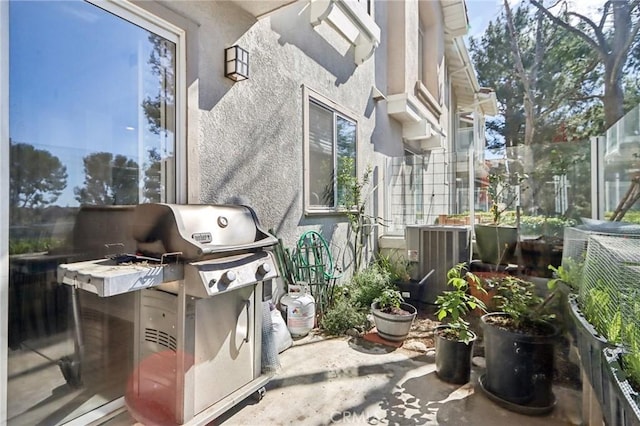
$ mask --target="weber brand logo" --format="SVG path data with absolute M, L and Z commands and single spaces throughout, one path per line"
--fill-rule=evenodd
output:
M 212 234 L 208 232 L 203 232 L 201 233 L 196 233 L 192 234 L 192 239 L 199 243 L 210 243 L 212 240 Z

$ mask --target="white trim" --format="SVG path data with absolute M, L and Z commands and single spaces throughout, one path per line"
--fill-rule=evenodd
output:
M 96 424 L 101 424 L 109 418 L 113 417 L 121 412 L 125 405 L 124 397 L 120 397 L 105 404 L 74 419 L 64 424 L 66 426 L 84 426 Z
M 381 35 L 381 30 L 375 22 L 373 14 L 369 15 L 365 7 L 361 6 L 358 1 L 350 0 L 310 0 L 311 4 L 310 11 L 310 22 L 312 26 L 318 25 L 324 21 L 326 21 L 346 40 L 354 46 L 354 61 L 356 65 L 360 65 L 370 58 L 380 43 Z
M 9 195 L 9 116 L 8 108 L 9 102 L 9 1 L 0 1 L 0 197 L 3 201 L 0 205 L 0 424 L 7 424 L 7 393 L 8 321 L 8 291 L 9 287 L 8 240 L 9 216 L 9 206 L 7 202 Z
M 179 36 L 185 32 L 184 31 L 170 23 L 163 20 L 152 14 L 146 10 L 127 1 L 119 0 L 84 0 L 118 17 L 129 21 L 135 25 L 139 26 L 146 30 L 153 32 L 177 44 Z

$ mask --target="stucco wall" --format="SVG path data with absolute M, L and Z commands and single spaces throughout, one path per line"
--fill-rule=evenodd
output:
M 358 165 L 361 172 L 368 165 L 378 170 L 382 160 L 374 154 L 374 127 L 382 145 L 391 131 L 388 116 L 376 113 L 377 104 L 371 99 L 371 87 L 376 82 L 374 57 L 357 67 L 354 63 L 353 50 L 335 31 L 324 24 L 314 28 L 309 21 L 309 11 L 305 4 L 294 4 L 258 21 L 231 2 L 164 2 L 164 6 L 196 25 L 186 33 L 188 39 L 197 39 L 197 46 L 188 48 L 189 67 L 197 67 L 197 79 L 189 82 L 188 161 L 189 202 L 220 203 L 239 201 L 254 206 L 264 227 L 275 229 L 288 245 L 293 244 L 304 229 L 320 230 L 333 241 L 336 248 L 343 249 L 347 226 L 346 217 L 339 215 L 305 216 L 303 201 L 303 117 L 302 86 L 306 85 L 354 113 L 358 121 Z M 235 83 L 223 76 L 224 49 L 235 44 L 247 49 L 250 55 L 250 80 Z M 375 194 L 370 201 L 371 208 L 379 206 Z

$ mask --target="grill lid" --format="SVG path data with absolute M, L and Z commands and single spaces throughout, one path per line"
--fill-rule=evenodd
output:
M 200 259 L 206 256 L 269 247 L 277 243 L 277 239 L 260 227 L 256 214 L 250 207 L 234 205 L 186 205 L 152 203 L 137 205 L 134 213 L 133 228 L 133 236 L 137 243 L 139 251 L 147 255 L 159 257 L 167 253 L 181 252 L 181 257 L 186 260 Z

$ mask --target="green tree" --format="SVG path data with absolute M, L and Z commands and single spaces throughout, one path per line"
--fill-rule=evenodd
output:
M 119 204 L 138 204 L 139 167 L 136 162 L 122 155 L 114 155 L 108 152 L 97 152 L 83 158 L 85 177 L 83 187 L 74 187 L 75 199 L 82 204 L 108 205 Z
M 591 96 L 596 96 L 602 101 L 606 127 L 610 127 L 624 115 L 624 80 L 623 76 L 625 67 L 633 62 L 633 52 L 640 47 L 640 40 L 638 36 L 640 29 L 640 0 L 612 0 L 606 1 L 601 9 L 599 19 L 593 20 L 583 14 L 569 10 L 566 0 L 560 3 L 562 10 L 559 15 L 554 14 L 539 0 L 530 0 L 531 4 L 547 17 L 553 24 L 578 37 L 588 44 L 597 55 L 600 65 L 604 68 L 602 84 L 603 88 L 601 92 Z
M 12 209 L 30 209 L 41 208 L 54 203 L 67 185 L 67 176 L 66 167 L 62 165 L 59 159 L 46 150 L 37 149 L 32 145 L 24 143 L 15 143 L 10 140 L 10 163 L 9 204 Z
M 145 167 L 144 178 L 144 197 L 147 202 L 160 202 L 161 188 L 161 179 L 162 175 L 161 168 L 161 156 L 157 148 L 152 148 L 148 150 L 148 156 L 149 160 Z
M 597 59 L 587 44 L 576 36 L 543 20 L 540 13 L 534 14 L 526 4 L 522 4 L 513 11 L 506 5 L 502 14 L 492 21 L 480 39 L 470 39 L 470 51 L 476 67 L 481 85 L 494 88 L 497 96 L 501 118 L 489 121 L 487 128 L 488 132 L 495 135 L 493 142 L 494 147 L 504 144 L 508 147 L 524 144 L 528 145 L 545 141 L 549 142 L 558 136 L 559 129 L 569 129 L 572 133 L 575 127 L 569 127 L 568 119 L 584 109 L 585 100 L 594 87 L 589 83 L 598 77 Z M 583 132 L 594 127 L 602 128 L 595 119 L 593 124 L 580 128 Z
M 175 45 L 171 42 L 155 34 L 151 34 L 148 39 L 152 43 L 153 47 L 148 63 L 151 65 L 152 72 L 158 80 L 158 91 L 155 95 L 146 97 L 142 104 L 143 109 L 151 130 L 153 133 L 158 134 L 167 130 L 172 131 L 175 127 L 174 119 L 175 115 Z

